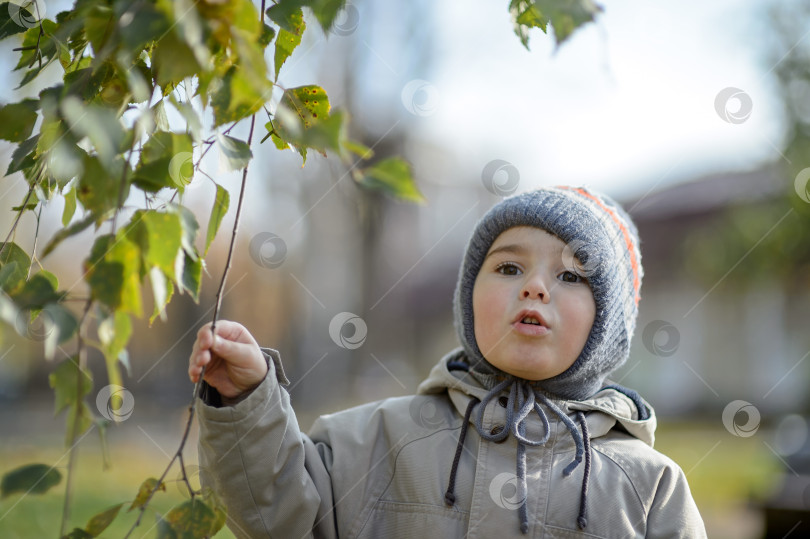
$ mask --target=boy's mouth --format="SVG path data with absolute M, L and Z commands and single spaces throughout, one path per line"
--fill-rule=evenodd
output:
M 548 329 L 548 324 L 538 312 L 533 310 L 522 310 L 513 322 L 513 325 L 519 324 L 541 327 Z

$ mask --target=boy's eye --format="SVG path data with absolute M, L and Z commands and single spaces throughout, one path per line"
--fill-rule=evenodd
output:
M 496 268 L 496 271 L 504 275 L 519 275 L 521 272 L 520 268 L 519 268 L 514 264 L 506 262 L 506 263 L 499 264 Z
M 570 271 L 566 270 L 561 273 L 558 277 L 561 281 L 571 283 L 583 282 L 584 280 L 582 277 Z

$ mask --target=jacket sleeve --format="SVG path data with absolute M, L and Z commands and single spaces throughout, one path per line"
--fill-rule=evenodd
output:
M 670 465 L 664 468 L 658 482 L 657 488 L 648 515 L 646 537 L 659 539 L 666 538 L 701 539 L 707 537 L 703 521 L 691 494 L 685 475 L 678 465 L 670 460 Z
M 280 385 L 286 381 L 277 351 L 263 348 L 269 367 L 268 374 L 261 384 L 240 401 L 228 406 L 221 406 L 221 400 L 215 390 L 209 387 L 201 395 L 202 402 L 198 402 L 200 431 L 199 444 L 200 477 L 203 486 L 209 486 L 217 492 L 227 507 L 227 525 L 238 538 L 295 538 L 312 537 L 327 539 L 336 538 L 329 464 L 331 449 L 321 442 L 317 446 L 300 430 L 286 390 Z

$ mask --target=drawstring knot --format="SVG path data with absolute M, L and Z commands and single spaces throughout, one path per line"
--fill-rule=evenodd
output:
M 570 433 L 574 441 L 576 448 L 574 460 L 563 469 L 564 476 L 569 476 L 584 459 L 585 463 L 577 526 L 583 530 L 587 524 L 587 485 L 590 473 L 590 441 L 584 414 L 578 411 L 576 415 L 580 428 L 555 404 L 540 392 L 536 392 L 529 381 L 517 378 L 509 378 L 495 385 L 484 397 L 480 404 L 474 423 L 476 430 L 483 439 L 495 442 L 504 441 L 511 432 L 517 441 L 516 467 L 518 499 L 522 501 L 518 509 L 521 533 L 527 534 L 529 529 L 528 520 L 526 466 L 526 446 L 542 446 L 549 440 L 550 434 L 549 420 L 541 404 L 558 416 Z M 489 402 L 509 387 L 506 405 L 506 423 L 503 429 L 487 431 L 483 424 L 484 412 Z M 477 398 L 472 398 L 467 407 L 454 459 L 447 491 L 445 495 L 445 502 L 452 506 L 455 502 L 454 487 L 458 464 L 472 411 L 478 402 Z M 544 433 L 540 439 L 534 440 L 526 435 L 526 420 L 533 410 L 542 422 Z

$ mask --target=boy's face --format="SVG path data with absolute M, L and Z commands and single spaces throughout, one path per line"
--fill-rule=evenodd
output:
M 589 284 L 572 269 L 565 266 L 563 252 L 566 245 L 563 241 L 541 229 L 525 226 L 507 229 L 491 245 L 476 279 L 473 290 L 474 337 L 482 354 L 492 365 L 510 374 L 529 380 L 542 380 L 558 375 L 570 367 L 582 351 L 595 319 L 596 306 Z

